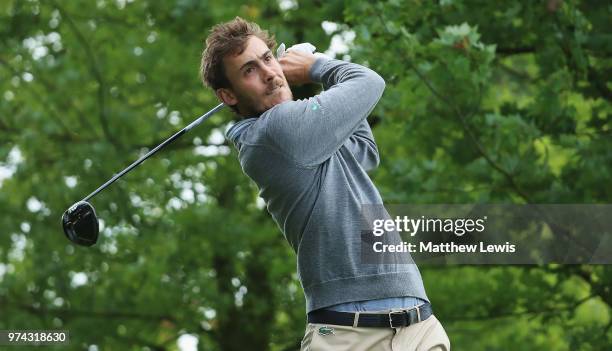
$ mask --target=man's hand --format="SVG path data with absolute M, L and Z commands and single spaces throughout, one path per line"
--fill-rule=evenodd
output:
M 313 65 L 317 58 L 314 54 L 295 50 L 288 51 L 278 60 L 281 66 L 285 76 L 290 86 L 295 86 L 313 82 L 310 79 L 309 74 L 311 66 Z

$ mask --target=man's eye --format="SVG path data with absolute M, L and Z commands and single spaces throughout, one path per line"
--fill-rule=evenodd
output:
M 266 57 L 264 58 L 266 62 L 267 62 L 271 61 L 272 57 L 272 55 L 266 55 L 268 56 L 264 56 Z
M 254 70 L 252 69 L 254 68 L 250 67 L 245 70 L 245 74 L 249 74 Z

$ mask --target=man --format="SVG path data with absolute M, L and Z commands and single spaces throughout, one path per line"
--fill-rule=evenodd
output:
M 302 343 L 302 350 L 450 350 L 450 343 L 442 326 L 432 313 L 418 269 L 414 264 L 371 265 L 360 262 L 362 204 L 382 204 L 382 199 L 366 172 L 378 166 L 379 158 L 377 147 L 366 119 L 382 95 L 385 85 L 384 79 L 370 69 L 354 64 L 293 50 L 277 60 L 271 52 L 275 45 L 274 39 L 256 25 L 237 17 L 232 21 L 214 26 L 207 40 L 201 67 L 204 83 L 213 89 L 220 100 L 231 107 L 242 119 L 228 129 L 227 136 L 237 146 L 241 168 L 257 185 L 270 213 L 297 255 L 297 270 L 305 295 L 309 323 Z M 290 87 L 311 82 L 322 83 L 325 91 L 308 99 L 294 101 Z

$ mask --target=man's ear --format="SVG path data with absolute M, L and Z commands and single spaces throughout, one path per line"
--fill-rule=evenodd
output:
M 227 105 L 230 106 L 236 105 L 238 102 L 238 100 L 236 96 L 231 89 L 224 88 L 220 88 L 215 91 L 216 96 Z

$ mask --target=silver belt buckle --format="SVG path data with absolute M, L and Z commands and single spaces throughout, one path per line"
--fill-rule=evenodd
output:
M 391 328 L 396 329 L 400 327 L 398 326 L 393 326 L 392 315 L 396 314 L 397 315 L 405 314 L 407 312 L 405 311 L 392 311 L 388 313 L 389 317 L 389 324 Z
M 412 325 L 418 323 L 422 321 L 421 317 L 420 308 L 423 305 L 418 305 L 405 310 L 395 311 L 393 311 L 389 312 L 389 321 L 390 327 L 395 329 L 400 327 L 393 326 L 392 315 L 397 314 L 406 314 L 408 318 L 409 325 L 407 326 Z M 415 322 L 413 319 L 413 310 L 416 310 L 416 316 L 417 318 Z

